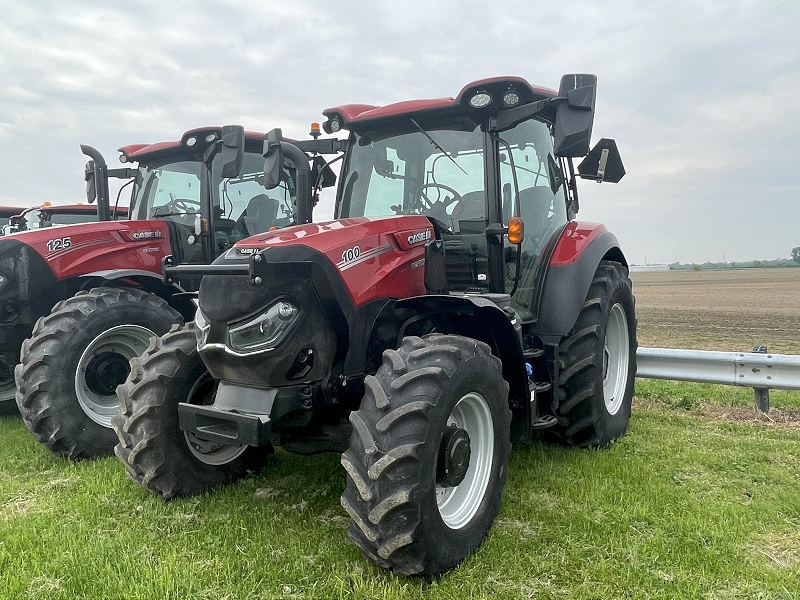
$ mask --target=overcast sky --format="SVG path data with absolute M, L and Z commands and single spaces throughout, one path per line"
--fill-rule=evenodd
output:
M 0 0 L 0 204 L 31 206 L 45 201 L 64 203 L 84 200 L 82 142 L 97 147 L 115 167 L 118 146 L 178 139 L 187 128 L 235 123 L 260 132 L 280 126 L 286 135 L 305 139 L 311 121 L 321 121 L 321 110 L 344 103 L 385 104 L 408 99 L 455 96 L 465 83 L 490 76 L 518 75 L 535 84 L 556 88 L 563 73 L 588 72 L 599 76 L 594 138 L 615 137 L 628 173 L 618 185 L 581 182 L 581 220 L 601 221 L 617 235 L 631 264 L 787 258 L 800 239 L 800 4 L 797 0 L 700 2 L 617 0 L 599 2 L 543 1 L 405 0 L 397 2 L 235 0 L 43 1 Z

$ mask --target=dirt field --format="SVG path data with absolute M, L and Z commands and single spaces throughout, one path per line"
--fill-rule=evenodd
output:
M 631 274 L 639 324 L 638 337 L 640 346 L 682 348 L 731 351 L 750 351 L 755 345 L 767 345 L 771 352 L 800 355 L 800 268 L 782 269 L 750 269 L 715 271 L 640 272 Z

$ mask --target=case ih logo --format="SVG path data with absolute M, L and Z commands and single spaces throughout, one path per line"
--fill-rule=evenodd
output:
M 134 240 L 161 238 L 163 233 L 160 231 L 139 231 L 133 233 L 132 236 Z
M 252 255 L 258 252 L 260 250 L 257 248 L 236 248 L 236 253 L 242 255 Z
M 409 245 L 418 244 L 416 243 L 425 242 L 429 240 L 431 236 L 430 230 L 426 229 L 425 231 L 413 234 L 408 236 L 407 240 Z

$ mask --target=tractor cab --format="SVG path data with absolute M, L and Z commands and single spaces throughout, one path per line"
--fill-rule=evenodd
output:
M 595 78 L 589 75 L 570 75 L 563 78 L 560 92 L 533 86 L 518 78 L 497 78 L 467 85 L 457 97 L 378 107 L 359 105 L 344 106 L 326 110 L 326 131 L 350 130 L 349 150 L 343 165 L 335 218 L 399 215 L 426 215 L 435 227 L 439 256 L 429 256 L 429 271 L 437 258 L 443 261 L 443 270 L 432 292 L 481 293 L 504 293 L 512 295 L 512 305 L 523 324 L 537 321 L 539 296 L 546 265 L 557 239 L 577 211 L 578 202 L 571 157 L 587 155 L 593 115 Z M 603 164 L 613 163 L 619 169 L 600 178 L 607 181 L 624 174 L 613 141 Z M 597 174 L 586 167 L 578 173 L 596 179 Z
M 547 241 L 567 224 L 567 197 L 560 164 L 554 156 L 552 139 L 547 121 L 529 119 L 502 133 L 486 133 L 476 118 L 440 119 L 427 130 L 411 115 L 406 123 L 400 122 L 376 131 L 353 130 L 351 148 L 344 166 L 342 191 L 337 202 L 337 218 L 386 215 L 425 215 L 430 219 L 443 243 L 447 291 L 468 293 L 495 292 L 510 293 L 516 287 L 514 307 L 526 322 L 535 319 L 535 308 L 532 297 L 537 272 Z M 516 271 L 517 253 L 505 235 L 503 241 L 486 233 L 492 223 L 507 222 L 514 216 L 521 218 L 526 227 L 519 246 L 522 254 L 519 277 Z M 490 269 L 490 257 L 499 258 L 500 268 Z M 490 249 L 493 243 L 499 251 L 492 253 Z
M 96 184 L 95 172 L 105 173 L 107 177 L 128 178 L 131 189 L 129 219 L 139 221 L 164 221 L 168 229 L 173 261 L 190 264 L 208 264 L 241 239 L 295 223 L 297 209 L 297 200 L 294 169 L 283 168 L 277 185 L 268 191 L 264 186 L 262 147 L 263 134 L 250 133 L 235 125 L 222 128 L 206 128 L 187 131 L 180 141 L 146 145 L 131 145 L 120 148 L 122 163 L 138 163 L 137 169 L 97 169 L 96 159 L 87 165 L 87 194 L 90 202 L 97 198 L 99 204 L 104 203 L 103 193 L 108 187 Z

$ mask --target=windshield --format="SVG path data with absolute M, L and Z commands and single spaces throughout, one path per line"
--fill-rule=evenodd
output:
M 339 217 L 400 215 L 405 214 L 424 214 L 440 222 L 443 227 L 453 232 L 459 232 L 468 221 L 485 219 L 484 182 L 484 155 L 483 134 L 477 126 L 471 132 L 443 129 L 427 131 L 436 145 L 421 130 L 374 141 L 356 134 L 345 164 L 344 186 L 339 205 Z
M 139 166 L 134 189 L 133 212 L 135 220 L 145 220 L 174 214 L 199 213 L 201 193 L 201 171 L 204 165 L 199 161 L 193 160 L 173 161 L 144 164 Z
M 238 241 L 247 237 L 291 224 L 295 217 L 295 182 L 292 170 L 284 169 L 280 186 L 268 191 L 263 185 L 264 160 L 260 152 L 245 152 L 241 174 L 235 178 L 225 179 L 221 178 L 221 155 L 217 154 L 213 160 L 208 188 L 209 176 L 205 164 L 195 157 L 174 158 L 140 164 L 134 185 L 131 218 L 136 220 L 163 219 L 174 224 L 174 243 L 181 246 L 182 262 L 201 262 L 205 261 L 201 244 L 194 243 L 194 225 L 196 216 L 200 215 L 213 225 L 213 254 L 219 255 Z M 213 213 L 209 214 L 211 205 Z
M 239 239 L 267 231 L 272 227 L 281 228 L 289 225 L 295 220 L 296 206 L 296 198 L 295 181 L 292 172 L 285 169 L 282 175 L 280 184 L 275 188 L 268 191 L 264 186 L 264 160 L 260 153 L 246 153 L 240 177 L 228 179 L 215 178 L 214 203 L 216 211 L 216 221 L 219 227 L 224 228 L 227 224 L 232 226 L 242 235 Z
M 241 220 L 244 233 L 251 235 L 262 232 L 272 226 L 286 226 L 293 219 L 295 195 L 294 179 L 291 172 L 285 169 L 280 186 L 268 191 L 263 185 L 263 158 L 260 153 L 246 152 L 244 158 L 241 176 L 229 179 L 222 179 L 220 154 L 214 158 L 212 166 L 212 198 L 216 211 L 214 216 L 218 219 L 237 221 Z M 200 214 L 201 210 L 203 163 L 198 160 L 173 160 L 143 164 L 139 167 L 133 194 L 132 218 L 142 220 L 147 219 Z M 256 221 L 250 220 L 246 225 L 244 219 L 255 219 L 256 207 L 266 204 L 276 213 L 270 220 L 264 216 Z

